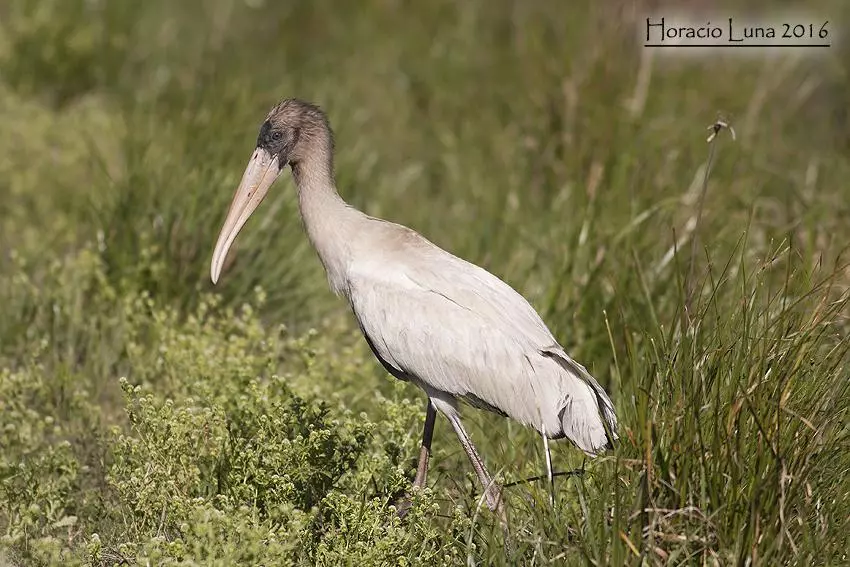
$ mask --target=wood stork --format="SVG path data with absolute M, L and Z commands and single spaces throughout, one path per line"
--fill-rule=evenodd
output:
M 324 267 L 332 291 L 347 298 L 371 351 L 393 377 L 419 385 L 429 399 L 414 487 L 425 485 L 436 409 L 448 419 L 479 478 L 489 509 L 502 513 L 500 487 L 493 482 L 460 419 L 458 400 L 514 419 L 539 431 L 545 439 L 566 438 L 591 457 L 610 447 L 617 438 L 617 420 L 611 399 L 585 368 L 567 355 L 534 309 L 520 294 L 490 272 L 448 253 L 409 228 L 364 214 L 346 203 L 336 191 L 333 167 L 333 136 L 325 113 L 314 104 L 289 98 L 274 106 L 260 127 L 256 147 L 239 184 L 215 246 L 211 264 L 211 280 L 216 284 L 232 242 L 287 164 L 292 168 L 304 228 Z

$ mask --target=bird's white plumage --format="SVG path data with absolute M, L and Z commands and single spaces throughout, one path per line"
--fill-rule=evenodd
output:
M 608 396 L 585 369 L 568 357 L 534 309 L 520 294 L 496 276 L 437 247 L 408 228 L 363 215 L 358 231 L 358 241 L 363 244 L 353 248 L 341 287 L 375 353 L 398 374 L 420 384 L 426 391 L 439 392 L 465 399 L 480 407 L 498 410 L 524 424 L 555 437 L 565 435 L 585 452 L 595 454 L 609 442 L 603 419 L 608 420 L 609 433 L 615 436 L 616 419 Z

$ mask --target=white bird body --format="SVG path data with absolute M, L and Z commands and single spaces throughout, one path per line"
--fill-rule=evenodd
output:
M 395 377 L 415 382 L 430 395 L 451 403 L 456 396 L 477 407 L 502 413 L 553 438 L 565 436 L 585 452 L 595 454 L 609 443 L 603 419 L 610 419 L 609 430 L 616 430 L 616 418 L 608 396 L 587 371 L 566 354 L 535 310 L 522 295 L 493 274 L 442 249 L 407 227 L 369 216 L 347 205 L 337 194 L 330 180 L 319 174 L 299 179 L 299 208 L 308 235 L 326 270 L 330 287 L 337 294 L 346 297 L 374 354 Z
M 383 266 L 371 260 L 353 261 L 348 276 L 348 298 L 359 323 L 377 356 L 395 376 L 416 382 L 431 396 L 447 401 L 459 397 L 482 409 L 495 410 L 552 437 L 567 436 L 586 452 L 595 453 L 608 444 L 592 379 L 576 364 L 579 373 L 569 371 L 567 365 L 574 365 L 527 302 L 508 285 L 484 270 L 448 254 L 423 239 L 419 243 L 402 246 L 395 264 Z
M 376 358 L 397 378 L 413 382 L 424 390 L 435 407 L 449 418 L 487 490 L 492 482 L 461 424 L 456 399 L 462 399 L 477 407 L 501 413 L 552 438 L 566 437 L 588 454 L 594 455 L 616 440 L 617 421 L 610 398 L 592 376 L 564 351 L 533 307 L 513 288 L 484 269 L 446 252 L 409 228 L 369 216 L 346 204 L 336 191 L 332 169 L 332 141 L 323 113 L 308 103 L 286 101 L 273 110 L 262 127 L 257 147 L 235 196 L 213 257 L 212 278 L 216 281 L 229 246 L 286 162 L 291 164 L 298 191 L 299 206 L 306 232 L 325 268 L 331 290 L 347 299 Z M 492 508 L 498 505 L 498 496 L 487 495 Z M 416 483 L 424 480 L 421 461 Z M 430 450 L 430 435 L 426 419 L 427 446 Z M 275 128 L 286 133 L 272 139 Z

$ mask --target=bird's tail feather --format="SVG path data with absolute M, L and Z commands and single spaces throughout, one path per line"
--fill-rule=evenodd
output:
M 617 419 L 613 404 L 608 395 L 601 386 L 582 365 L 573 360 L 562 351 L 548 350 L 542 353 L 554 359 L 571 375 L 581 380 L 589 386 L 595 399 L 595 409 L 599 420 L 581 427 L 584 434 L 579 436 L 569 435 L 569 432 L 577 429 L 575 412 L 581 412 L 575 405 L 579 400 L 569 403 L 562 409 L 561 420 L 565 435 L 575 443 L 584 451 L 592 455 L 613 448 L 615 442 L 618 438 L 618 426 Z M 591 402 L 587 399 L 586 404 Z

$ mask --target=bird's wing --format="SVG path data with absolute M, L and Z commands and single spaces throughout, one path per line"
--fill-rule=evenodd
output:
M 511 287 L 485 270 L 437 248 L 424 240 L 390 253 L 368 255 L 369 259 L 354 262 L 349 271 L 349 300 L 360 325 L 376 355 L 395 374 L 409 376 L 430 388 L 464 398 L 474 405 L 497 410 L 539 430 L 544 427 L 549 435 L 562 433 L 573 438 L 564 428 L 562 412 L 574 400 L 583 401 L 586 411 L 603 409 L 594 399 L 599 391 L 610 406 L 603 390 L 583 368 L 568 357 L 532 306 Z

